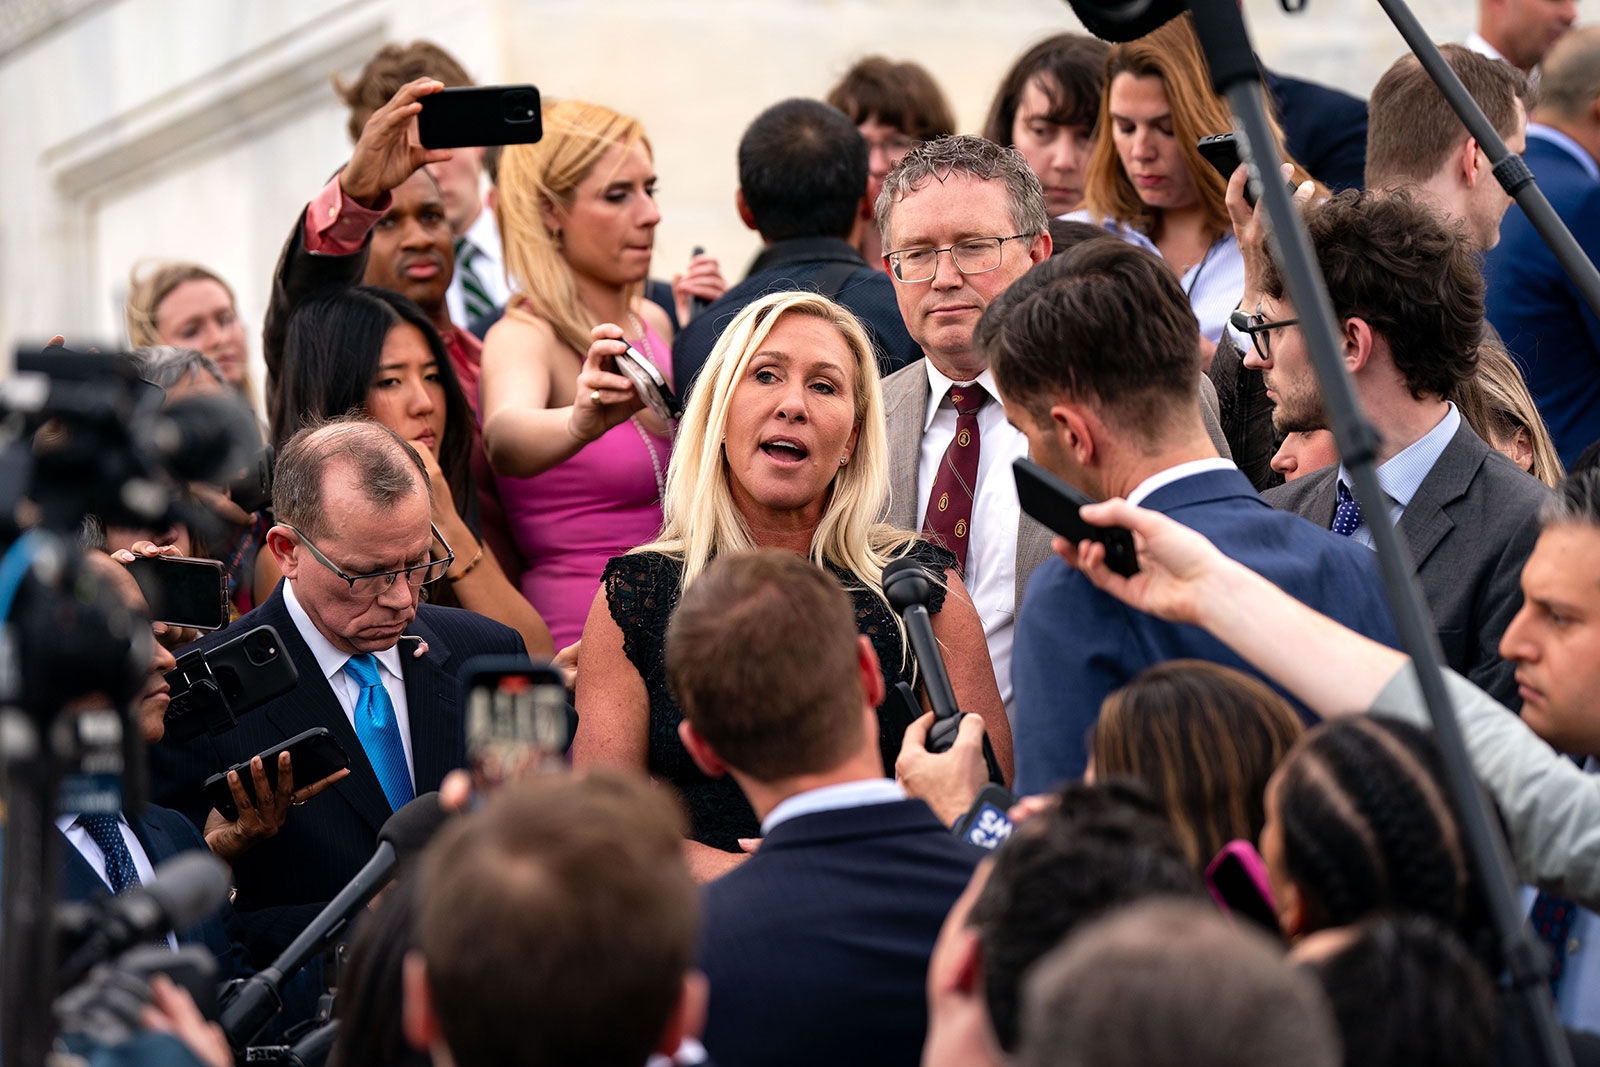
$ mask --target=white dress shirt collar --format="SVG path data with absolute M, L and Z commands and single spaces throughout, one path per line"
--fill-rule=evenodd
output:
M 503 247 L 494 212 L 485 205 L 462 238 L 475 247 L 497 266 L 501 263 L 503 256 Z
M 1238 469 L 1231 460 L 1219 457 L 1210 457 L 1177 464 L 1148 477 L 1127 494 L 1126 501 L 1131 504 L 1139 505 L 1154 492 L 1166 486 L 1191 476 L 1213 471 L 1229 471 Z
M 1499 51 L 1475 30 L 1465 40 L 1465 46 L 1470 50 L 1493 59 L 1509 62 Z
M 897 782 L 886 778 L 873 778 L 826 786 L 796 794 L 787 798 L 774 807 L 763 821 L 761 828 L 764 837 L 780 824 L 796 817 L 823 812 L 895 802 L 906 799 L 907 794 Z
M 930 396 L 925 412 L 923 432 L 926 433 L 931 426 L 936 413 L 951 387 L 958 385 L 968 385 L 972 382 L 959 382 L 946 376 L 936 368 L 932 359 L 926 358 L 922 361 L 926 369 L 930 387 Z M 986 368 L 974 381 L 986 391 L 992 403 L 999 404 L 1000 395 L 991 370 Z
M 283 584 L 283 598 L 287 609 L 300 635 L 314 656 L 325 678 L 332 684 L 352 655 L 336 648 L 317 628 L 297 599 L 292 581 L 286 580 Z M 388 649 L 374 653 L 377 661 L 392 677 L 404 681 L 398 642 Z

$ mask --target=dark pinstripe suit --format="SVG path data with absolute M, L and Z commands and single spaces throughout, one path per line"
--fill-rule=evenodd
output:
M 184 744 L 165 742 L 151 750 L 153 793 L 203 826 L 206 808 L 197 791 L 205 778 L 308 728 L 327 727 L 351 758 L 351 774 L 292 813 L 282 829 L 233 862 L 236 903 L 253 958 L 263 967 L 351 878 L 375 851 L 377 833 L 392 811 L 356 733 L 289 615 L 280 587 L 261 606 L 199 643 L 208 649 L 261 623 L 275 626 L 300 675 L 294 691 L 242 717 L 237 728 L 217 738 L 206 736 Z M 406 635 L 424 638 L 429 652 L 413 659 L 410 641 L 402 644 L 416 793 L 435 790 L 446 773 L 465 762 L 463 716 L 457 706 L 458 671 L 463 661 L 479 654 L 526 654 L 522 638 L 509 628 L 475 613 L 423 604 Z

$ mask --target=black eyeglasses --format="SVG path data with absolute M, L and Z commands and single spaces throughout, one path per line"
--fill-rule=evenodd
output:
M 1250 336 L 1253 344 L 1259 346 L 1261 358 L 1270 360 L 1270 331 L 1278 328 L 1299 324 L 1298 318 L 1267 322 L 1259 310 L 1254 315 L 1240 310 L 1236 310 L 1230 314 L 1230 323 L 1236 329 Z
M 281 523 L 299 537 L 318 562 L 347 582 L 352 597 L 373 599 L 394 585 L 397 578 L 403 575 L 411 589 L 419 589 L 444 577 L 454 557 L 447 543 L 435 526 L 430 522 L 431 535 L 446 549 L 444 558 L 401 569 L 357 575 L 347 574 L 335 564 L 301 531 L 289 524 Z
M 992 271 L 1002 265 L 1003 245 L 1006 241 L 1035 237 L 1035 234 L 1020 234 L 1005 237 L 987 237 L 965 240 L 944 248 L 924 247 L 909 248 L 886 253 L 884 257 L 897 280 L 903 283 L 913 283 L 931 280 L 937 273 L 938 254 L 949 252 L 957 269 L 965 276 Z

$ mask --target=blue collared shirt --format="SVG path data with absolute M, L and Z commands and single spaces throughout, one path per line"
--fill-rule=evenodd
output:
M 1600 1033 L 1600 939 L 1600 915 L 1580 906 L 1568 933 L 1563 973 L 1556 1003 L 1558 1015 L 1563 1024 L 1572 1029 Z M 1522 899 L 1524 909 L 1530 911 L 1538 893 L 1533 887 L 1524 887 Z M 1600 760 L 1589 756 L 1583 769 L 1590 775 L 1600 773 Z
M 1377 479 L 1388 501 L 1392 523 L 1397 524 L 1418 489 L 1438 460 L 1459 428 L 1461 416 L 1453 403 L 1449 403 L 1449 410 L 1434 428 L 1377 468 Z M 1352 539 L 1371 548 L 1375 545 L 1363 515 L 1363 522 L 1351 535 Z M 1341 462 L 1338 474 L 1339 481 L 1348 487 L 1351 483 L 1345 466 Z
M 1528 138 L 1542 140 L 1561 148 L 1573 157 L 1583 168 L 1592 180 L 1600 182 L 1600 164 L 1575 140 L 1560 130 L 1539 123 L 1528 123 L 1526 131 Z
M 896 802 L 906 799 L 907 794 L 899 784 L 889 778 L 873 778 L 827 786 L 807 791 L 788 797 L 773 808 L 762 822 L 762 833 L 765 837 L 778 825 L 793 818 L 821 812 Z

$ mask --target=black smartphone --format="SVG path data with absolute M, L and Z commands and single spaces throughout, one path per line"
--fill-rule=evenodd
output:
M 1202 137 L 1197 144 L 1198 151 L 1222 176 L 1225 181 L 1229 181 L 1242 161 L 1235 132 Z M 1257 202 L 1257 188 L 1253 175 L 1246 185 L 1244 195 L 1247 203 L 1254 208 Z M 1293 181 L 1288 181 L 1288 190 L 1292 195 L 1298 188 Z
M 462 667 L 462 705 L 465 709 L 467 760 L 479 784 L 492 787 L 517 776 L 534 764 L 556 760 L 569 749 L 576 721 L 561 674 L 554 666 L 522 656 L 494 656 L 471 657 Z
M 192 649 L 179 657 L 178 665 L 166 674 L 172 695 L 165 722 L 166 733 L 176 740 L 188 740 L 208 731 L 218 735 L 236 725 L 236 717 L 292 690 L 298 682 L 298 672 L 274 627 L 264 624 L 208 650 Z
M 431 149 L 534 143 L 542 138 L 542 117 L 539 91 L 532 84 L 448 88 L 420 98 L 422 109 L 418 116 L 418 131 L 422 145 Z
M 277 775 L 277 762 L 281 753 L 286 751 L 290 754 L 293 785 L 298 791 L 350 765 L 350 757 L 326 727 L 318 727 L 300 733 L 257 754 L 262 761 L 269 783 L 275 783 Z M 251 769 L 252 760 L 246 760 L 208 778 L 203 787 L 204 798 L 228 820 L 237 819 L 238 813 L 227 778 L 229 772 L 238 772 L 243 790 L 254 804 L 257 792 Z
M 664 376 L 656 366 L 633 347 L 629 345 L 624 353 L 615 357 L 614 361 L 617 371 L 631 381 L 649 409 L 664 421 L 680 419 L 684 409 Z
M 208 559 L 158 556 L 137 558 L 126 566 L 133 575 L 149 606 L 150 616 L 153 621 L 205 630 L 219 629 L 229 621 L 225 568 L 221 562 Z
M 1094 503 L 1090 498 L 1046 469 L 1026 458 L 1019 458 L 1012 463 L 1021 509 L 1057 534 L 1076 544 L 1085 539 L 1098 542 L 1106 547 L 1106 566 L 1115 573 L 1128 577 L 1138 572 L 1139 568 L 1132 533 L 1124 527 L 1095 526 L 1082 519 L 1078 508 Z

